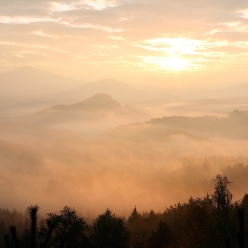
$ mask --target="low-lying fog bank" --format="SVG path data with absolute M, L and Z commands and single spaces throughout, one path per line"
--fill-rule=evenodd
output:
M 225 174 L 233 183 L 231 189 L 234 195 L 234 201 L 239 199 L 247 192 L 248 160 L 247 156 L 248 138 L 246 128 L 246 113 L 233 112 L 234 115 L 224 118 L 204 117 L 200 118 L 171 117 L 153 120 L 148 123 L 124 125 L 113 128 L 114 124 L 119 122 L 113 118 L 108 128 L 107 122 L 100 118 L 96 121 L 83 122 L 79 125 L 70 126 L 70 122 L 59 125 L 35 125 L 33 121 L 26 121 L 19 119 L 0 123 L 0 164 L 1 208 L 15 209 L 22 211 L 32 204 L 39 204 L 41 213 L 55 212 L 61 209 L 66 205 L 74 207 L 85 215 L 93 217 L 108 208 L 121 215 L 129 215 L 135 204 L 141 212 L 151 210 L 162 211 L 169 205 L 186 201 L 191 196 L 198 197 L 213 193 L 213 178 L 218 173 Z M 101 125 L 106 125 L 105 130 L 99 131 Z

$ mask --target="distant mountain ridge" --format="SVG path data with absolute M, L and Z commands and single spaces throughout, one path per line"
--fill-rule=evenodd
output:
M 40 109 L 53 105 L 61 103 L 59 100 L 52 97 L 53 94 L 57 94 L 60 92 L 68 91 L 68 89 L 75 87 L 80 84 L 82 84 L 81 82 L 65 78 L 64 77 L 29 66 L 25 66 L 11 71 L 0 73 L 0 95 L 2 96 L 0 100 L 0 118 L 13 117 L 25 115 L 33 113 Z
M 132 106 L 126 105 L 123 106 L 117 101 L 110 96 L 106 94 L 101 93 L 95 95 L 80 102 L 73 104 L 68 105 L 64 104 L 56 105 L 39 111 L 34 114 L 26 116 L 16 119 L 16 121 L 21 120 L 25 123 L 34 123 L 40 125 L 63 124 L 63 123 L 72 122 L 76 123 L 83 121 L 92 121 L 112 119 L 116 118 L 120 120 L 124 120 L 125 122 L 135 120 L 138 118 L 145 118 L 145 114 L 141 111 Z
M 210 96 L 217 98 L 239 97 L 243 97 L 248 96 L 248 82 L 244 82 L 244 83 L 237 84 L 229 87 L 215 90 L 209 93 L 209 97 Z
M 57 90 L 62 90 L 70 88 L 74 85 L 80 84 L 76 80 L 68 79 L 53 73 L 48 72 L 29 66 L 24 66 L 14 70 L 6 72 L 0 73 L 0 81 L 1 93 L 9 93 L 14 94 L 18 93 L 18 94 L 22 93 L 29 94 L 49 94 L 59 91 Z
M 124 109 L 120 104 L 120 103 L 115 100 L 110 96 L 106 94 L 102 93 L 99 93 L 81 102 L 74 104 L 68 106 L 68 108 L 73 109 L 84 110 L 103 111 L 123 111 Z
M 127 84 L 116 80 L 110 79 L 105 79 L 85 84 L 65 92 L 56 96 L 59 98 L 64 99 L 68 102 L 73 102 L 71 101 L 79 100 L 90 97 L 96 94 L 103 93 L 109 95 L 118 100 L 125 103 L 131 104 L 144 101 L 150 100 L 156 98 L 152 92 L 143 91 L 130 86 Z
M 87 111 L 92 112 L 110 111 L 114 112 L 119 111 L 124 111 L 124 107 L 122 107 L 120 103 L 108 95 L 103 93 L 98 93 L 100 94 L 96 94 L 91 97 L 84 100 L 80 102 L 72 104 L 66 104 L 56 105 L 49 108 L 47 108 L 37 112 L 38 113 L 43 112 L 48 110 L 61 111 Z
M 173 116 L 158 118 L 151 119 L 150 121 L 146 122 L 148 125 L 155 125 L 153 126 L 160 125 L 166 127 L 167 131 L 170 130 L 174 133 L 183 133 L 187 135 L 193 135 L 198 132 L 203 134 L 201 135 L 205 135 L 207 134 L 209 138 L 212 137 L 217 137 L 222 135 L 225 136 L 229 136 L 241 138 L 248 138 L 248 131 L 247 127 L 248 121 L 248 111 L 243 111 L 235 110 L 229 113 L 228 117 L 207 116 L 195 117 L 177 116 Z
M 196 113 L 200 112 L 204 109 L 211 111 L 223 113 L 234 109 L 247 110 L 248 88 L 248 83 L 244 83 L 236 85 L 230 87 L 209 92 L 207 91 L 201 92 L 196 89 L 192 97 L 187 93 L 186 88 L 180 92 L 171 92 L 164 89 L 157 90 L 152 88 L 135 88 L 135 84 L 128 84 L 112 79 L 106 79 L 88 83 L 81 82 L 65 78 L 55 74 L 37 69 L 29 66 L 25 66 L 9 72 L 0 73 L 0 119 L 10 118 L 33 114 L 42 109 L 48 108 L 52 106 L 64 104 L 77 106 L 75 103 L 80 103 L 83 99 L 90 98 L 97 94 L 105 94 L 110 96 L 124 104 L 134 105 L 146 112 L 152 113 L 151 116 L 162 116 L 166 111 L 174 113 L 172 111 L 184 112 L 187 107 L 176 107 L 169 104 L 174 102 L 197 98 L 197 103 L 193 106 Z M 219 103 L 216 110 L 212 100 L 222 99 L 224 103 Z M 127 107 L 125 109 L 115 106 L 121 111 L 127 111 Z M 86 103 L 83 103 L 81 107 L 87 109 Z M 94 109 L 93 104 L 90 104 L 91 108 Z M 205 100 L 210 99 L 209 103 Z M 131 108 L 128 111 L 131 112 Z
M 112 79 L 107 79 L 85 84 L 86 83 L 64 78 L 52 73 L 43 71 L 32 67 L 26 66 L 27 67 L 22 67 L 12 71 L 0 73 L 0 94 L 4 96 L 0 100 L 0 118 L 21 116 L 25 115 L 29 115 L 36 112 L 40 109 L 49 108 L 49 106 L 63 104 L 74 104 L 75 102 L 79 102 L 96 94 L 103 93 L 109 95 L 123 103 L 131 104 L 135 102 L 141 102 L 155 98 L 152 93 L 133 88 L 126 84 Z

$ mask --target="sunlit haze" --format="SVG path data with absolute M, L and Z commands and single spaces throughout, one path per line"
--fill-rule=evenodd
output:
M 248 29 L 248 4 L 244 1 L 202 1 L 192 0 L 188 1 L 146 0 L 110 0 L 74 1 L 36 1 L 25 0 L 21 1 L 0 1 L 0 71 L 6 71 L 29 65 L 64 76 L 89 82 L 107 78 L 121 80 L 134 85 L 156 85 L 160 87 L 190 86 L 207 88 L 217 86 L 229 86 L 233 84 L 245 82 L 247 78 L 248 43 L 247 39 Z
M 161 213 L 172 204 L 187 202 L 190 197 L 211 197 L 214 191 L 214 177 L 219 174 L 227 176 L 232 183 L 233 202 L 241 200 L 248 188 L 248 0 L 77 0 L 73 1 L 27 0 L 0 0 L 0 231 L 0 244 L 1 248 L 1 208 L 24 210 L 33 203 L 41 206 L 39 213 L 57 212 L 65 206 L 74 207 L 90 220 L 108 208 L 118 215 L 128 217 L 135 206 L 142 212 L 153 210 Z M 221 247 L 207 245 L 203 247 Z

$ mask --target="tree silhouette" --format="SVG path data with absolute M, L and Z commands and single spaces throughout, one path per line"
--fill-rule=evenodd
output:
M 60 215 L 49 213 L 48 215 L 48 219 L 45 219 L 46 227 L 41 228 L 39 235 L 41 240 L 43 240 L 42 247 L 48 247 L 46 246 L 55 247 L 59 247 L 63 248 L 68 247 L 73 247 L 75 248 L 89 245 L 89 241 L 86 234 L 88 227 L 86 223 L 83 218 L 77 216 L 75 210 L 69 207 L 65 206 L 63 210 L 60 211 Z
M 11 236 L 16 248 L 20 248 L 20 244 L 19 240 L 17 236 L 16 230 L 16 226 L 14 225 L 9 227 Z
M 138 213 L 137 210 L 136 206 L 135 206 L 131 213 L 131 214 L 128 219 L 127 224 L 128 224 L 128 228 L 134 231 L 140 229 L 140 224 L 141 224 L 140 222 L 142 221 L 141 214 Z
M 158 225 L 157 230 L 152 234 L 151 243 L 150 247 L 152 248 L 163 247 L 168 247 L 171 243 L 172 245 L 173 239 L 173 235 L 171 230 L 168 225 L 164 221 L 160 221 Z
M 231 244 L 230 243 L 230 234 L 231 230 L 230 221 L 230 211 L 232 198 L 232 194 L 227 187 L 231 185 L 231 183 L 227 178 L 226 176 L 221 176 L 219 173 L 215 178 L 215 186 L 214 188 L 215 190 L 212 196 L 212 198 L 213 202 L 216 207 L 216 215 L 217 225 L 219 226 L 222 242 L 223 247 L 230 248 Z
M 238 216 L 239 228 L 237 235 L 238 235 L 238 242 L 239 248 L 244 248 L 245 246 L 245 237 L 244 220 L 244 214 L 245 216 L 244 208 L 240 207 L 237 207 Z
M 214 247 L 215 239 L 214 232 L 213 225 L 213 221 L 212 214 L 214 209 L 212 200 L 209 198 L 208 194 L 205 198 L 195 198 L 197 199 L 190 198 L 189 202 L 186 206 L 187 211 L 186 214 L 186 220 L 182 237 L 183 241 L 188 244 L 188 247 Z
M 4 235 L 4 242 L 5 248 L 10 248 L 10 245 L 9 234 L 5 234 L 7 235 Z
M 242 200 L 232 204 L 232 195 L 228 188 L 231 183 L 226 177 L 219 174 L 215 177 L 215 182 L 214 193 L 203 198 L 190 198 L 188 202 L 176 204 L 165 209 L 163 213 L 157 213 L 152 210 L 149 212 L 138 213 L 136 206 L 132 211 L 127 221 L 123 218 L 117 217 L 108 209 L 94 220 L 91 225 L 87 224 L 82 217 L 79 217 L 74 209 L 66 206 L 57 214 L 49 213 L 46 218 L 37 224 L 38 205 L 29 207 L 24 215 L 15 211 L 11 212 L 4 209 L 0 209 L 0 218 L 2 219 L 0 231 L 0 248 L 78 248 L 84 247 L 89 248 L 167 248 L 193 248 L 198 247 L 207 248 L 211 247 L 226 248 L 243 248 L 247 247 L 247 229 L 248 221 L 247 217 L 248 207 L 248 194 L 245 194 Z M 13 224 L 9 228 L 10 235 L 5 228 L 9 223 Z M 20 224 L 21 229 L 17 231 L 16 224 Z M 28 213 L 30 218 L 25 219 Z
M 37 230 L 37 213 L 39 208 L 38 205 L 33 205 L 35 206 L 31 206 L 27 209 L 29 210 L 30 222 L 30 232 L 31 246 L 29 247 L 33 248 L 36 248 L 37 246 L 36 238 Z
M 229 191 L 228 186 L 230 186 L 232 182 L 228 181 L 227 177 L 225 176 L 222 177 L 219 173 L 215 178 L 215 185 L 214 190 L 215 190 L 212 196 L 212 198 L 216 206 L 219 213 L 227 212 L 231 204 L 232 198 L 232 193 Z
M 107 209 L 104 214 L 100 215 L 93 221 L 92 230 L 92 235 L 91 237 L 93 241 L 94 247 L 99 248 L 124 248 L 128 247 L 129 239 L 129 233 L 128 233 L 126 225 L 123 218 L 116 217 L 109 209 Z

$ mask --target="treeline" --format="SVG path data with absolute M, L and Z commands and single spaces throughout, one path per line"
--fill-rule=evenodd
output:
M 127 219 L 117 216 L 108 209 L 102 214 L 96 217 L 91 223 L 87 223 L 83 217 L 78 216 L 74 209 L 66 206 L 61 210 L 59 214 L 49 213 L 45 219 L 38 220 L 38 205 L 30 206 L 24 215 L 15 211 L 11 213 L 7 210 L 0 210 L 0 219 L 1 243 L 0 247 L 9 248 L 17 248 L 21 247 L 26 248 L 75 248 L 79 247 L 100 248 L 172 248 L 180 247 L 185 248 L 205 247 L 206 248 L 243 248 L 248 247 L 248 194 L 244 195 L 243 199 L 237 202 L 232 203 L 232 194 L 229 189 L 231 182 L 224 176 L 218 174 L 215 178 L 215 184 L 214 193 L 201 198 L 190 198 L 187 203 L 180 203 L 165 209 L 163 213 L 157 213 L 152 210 L 141 214 L 135 207 Z
M 197 132 L 207 132 L 208 135 L 213 135 L 216 137 L 223 136 L 227 137 L 247 139 L 248 137 L 247 127 L 248 119 L 248 111 L 243 111 L 235 110 L 230 112 L 228 117 L 206 116 L 195 117 L 177 116 L 172 116 L 152 119 L 146 123 L 151 125 L 155 125 L 160 124 L 170 129 L 166 131 L 169 133 L 177 131 L 181 133 L 190 134 L 187 132 L 194 131 L 193 134 Z

